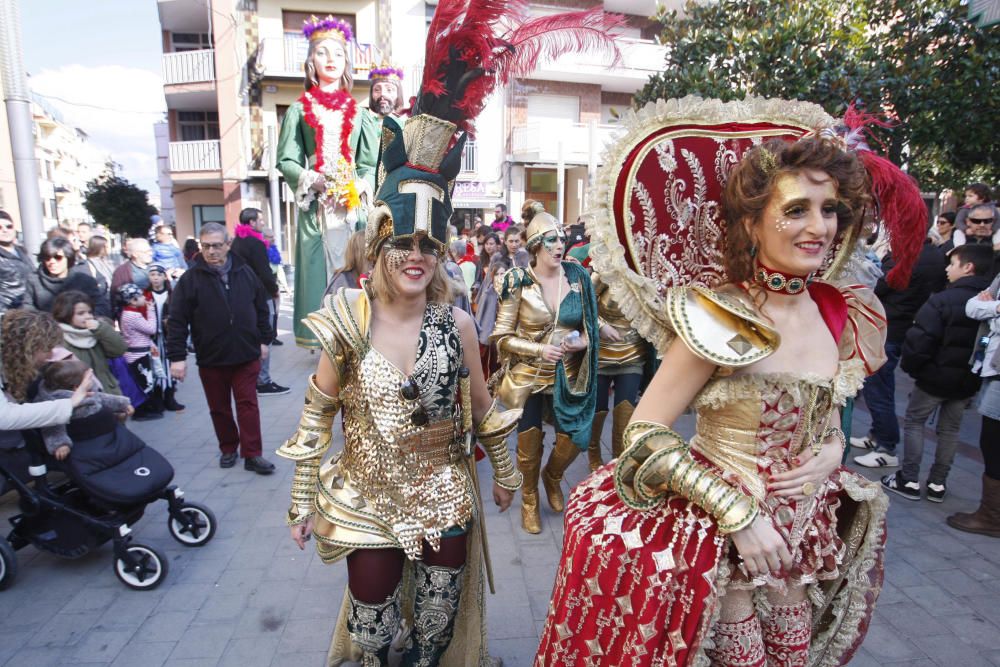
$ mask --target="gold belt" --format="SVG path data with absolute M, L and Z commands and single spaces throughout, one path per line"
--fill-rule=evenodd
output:
M 413 452 L 417 454 L 419 458 L 436 468 L 444 467 L 459 460 L 460 454 L 460 443 L 456 438 L 456 429 L 454 421 L 450 419 L 446 419 L 430 423 L 420 431 L 409 436 L 405 439 L 403 444 L 409 446 Z

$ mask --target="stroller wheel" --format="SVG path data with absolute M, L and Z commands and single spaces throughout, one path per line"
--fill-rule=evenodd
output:
M 213 537 L 216 531 L 217 523 L 215 516 L 207 507 L 194 503 L 185 503 L 178 512 L 184 517 L 184 521 L 171 515 L 168 519 L 168 529 L 172 537 L 183 545 L 190 547 L 199 547 L 208 543 Z
M 0 591 L 8 588 L 13 582 L 17 573 L 17 560 L 15 552 L 12 546 L 6 540 L 0 537 Z
M 127 558 L 116 558 L 114 565 L 115 573 L 119 580 L 130 588 L 138 590 L 150 590 L 158 586 L 166 576 L 168 569 L 168 562 L 152 548 L 139 544 L 130 544 L 126 550 Z

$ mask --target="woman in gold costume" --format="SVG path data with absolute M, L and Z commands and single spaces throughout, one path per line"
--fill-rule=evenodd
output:
M 642 382 L 645 365 L 649 358 L 650 346 L 637 332 L 623 313 L 608 287 L 601 279 L 600 273 L 595 271 L 591 275 L 597 300 L 600 342 L 598 362 L 597 403 L 588 451 L 588 462 L 592 473 L 603 464 L 600 445 L 604 424 L 609 411 L 609 401 L 612 401 L 612 456 L 617 459 L 623 451 L 623 433 L 635 409 Z
M 360 659 L 365 666 L 386 664 L 394 637 L 405 665 L 489 665 L 482 617 L 481 506 L 471 443 L 475 434 L 486 450 L 494 471 L 493 499 L 503 512 L 509 505 L 522 476 L 514 469 L 505 441 L 521 412 L 500 413 L 491 401 L 478 359 L 478 338 L 470 315 L 452 307 L 443 262 L 450 198 L 426 217 L 415 215 L 428 193 L 444 192 L 454 175 L 442 162 L 454 162 L 464 142 L 451 143 L 451 134 L 438 135 L 436 146 L 426 136 L 443 122 L 429 115 L 417 115 L 402 129 L 389 118 L 385 122 L 389 134 L 382 160 L 399 166 L 385 175 L 366 233 L 367 254 L 375 269 L 360 289 L 339 288 L 305 322 L 325 350 L 316 373 L 310 380 L 299 430 L 277 453 L 296 462 L 288 520 L 293 540 L 301 547 L 313 535 L 323 562 L 348 561 L 348 589 L 328 659 L 331 666 Z M 322 465 L 336 413 L 343 409 L 345 448 Z M 412 628 L 407 641 L 404 625 Z
M 501 378 L 495 395 L 507 408 L 524 410 L 518 426 L 517 465 L 523 476 L 521 517 L 524 530 L 530 533 L 541 533 L 538 497 L 538 485 L 540 473 L 550 507 L 557 512 L 563 511 L 564 499 L 561 484 L 564 472 L 580 452 L 589 445 L 596 392 L 596 364 L 597 350 L 596 303 L 588 273 L 575 263 L 562 261 L 565 245 L 565 236 L 557 219 L 543 211 L 536 211 L 527 228 L 527 248 L 532 258 L 528 268 L 514 267 L 504 276 L 495 327 L 490 338 L 496 344 L 501 362 Z M 542 423 L 546 397 L 551 397 L 556 424 L 556 441 L 544 470 L 540 471 L 542 455 Z
M 563 556 L 535 665 L 706 665 L 751 667 L 846 664 L 863 639 L 881 583 L 887 501 L 879 486 L 840 466 L 845 441 L 837 410 L 883 361 L 884 315 L 870 291 L 856 285 L 838 287 L 820 278 L 843 247 L 849 255 L 865 224 L 874 191 L 895 198 L 879 202 L 905 264 L 896 277 L 906 281 L 926 213 L 899 204 L 919 203 L 919 190 L 901 177 L 887 190 L 869 180 L 864 159 L 833 132 L 805 132 L 785 115 L 757 132 L 790 138 L 759 139 L 741 158 L 723 133 L 745 130 L 738 117 L 710 128 L 674 132 L 665 118 L 672 105 L 701 104 L 702 117 L 713 111 L 726 118 L 738 112 L 760 124 L 760 109 L 784 108 L 768 100 L 724 104 L 690 98 L 658 104 L 648 115 L 647 137 L 665 137 L 650 154 L 641 188 L 671 183 L 681 164 L 700 179 L 700 165 L 732 149 L 734 165 L 721 194 L 725 236 L 720 251 L 723 280 L 711 289 L 703 286 L 671 286 L 650 302 L 663 304 L 640 315 L 644 334 L 662 341 L 663 360 L 625 431 L 622 457 L 578 485 L 567 507 Z M 696 415 L 695 436 L 688 441 L 670 428 L 690 404 Z M 809 104 L 811 117 L 826 115 Z M 695 197 L 708 192 L 704 180 Z M 695 138 L 683 145 L 682 132 Z M 706 217 L 690 225 L 714 223 Z

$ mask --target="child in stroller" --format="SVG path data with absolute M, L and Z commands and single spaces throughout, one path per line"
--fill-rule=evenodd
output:
M 69 428 L 73 428 L 75 439 L 90 440 L 101 436 L 114 429 L 114 421 L 108 418 L 117 416 L 122 421 L 134 412 L 129 399 L 123 396 L 100 392 L 95 378 L 91 384 L 89 396 L 73 409 L 70 427 L 61 424 L 43 427 L 41 431 L 46 450 L 58 461 L 63 461 L 69 456 L 73 442 L 68 433 Z M 82 361 L 73 358 L 48 363 L 43 369 L 42 376 L 34 402 L 40 402 L 70 397 L 83 380 L 89 369 Z M 99 412 L 103 412 L 100 419 L 85 419 L 97 416 Z
M 79 558 L 111 539 L 114 546 L 114 570 L 119 579 L 128 587 L 145 591 L 158 585 L 166 575 L 168 562 L 155 548 L 131 542 L 131 528 L 143 515 L 147 506 L 159 498 L 168 501 L 168 529 L 172 537 L 185 546 L 204 546 L 215 534 L 216 520 L 209 508 L 183 500 L 183 493 L 170 483 L 175 472 L 168 461 L 120 422 L 131 410 L 128 399 L 93 390 L 74 408 L 70 422 L 64 426 L 46 426 L 37 431 L 23 432 L 31 456 L 30 481 L 16 474 L 0 456 L 0 476 L 19 492 L 22 513 L 9 519 L 14 527 L 6 541 L 0 538 L 0 591 L 11 583 L 17 568 L 14 550 L 30 544 L 64 558 Z M 53 400 L 73 393 L 66 388 L 75 387 L 91 373 L 85 364 L 76 359 L 49 362 L 43 369 L 36 399 Z M 55 486 L 48 486 L 47 463 L 67 473 L 69 480 Z

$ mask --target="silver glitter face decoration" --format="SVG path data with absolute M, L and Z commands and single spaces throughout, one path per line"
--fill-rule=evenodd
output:
M 787 218 L 782 217 L 775 220 L 774 226 L 777 232 L 781 233 L 787 230 L 791 224 L 791 221 Z

